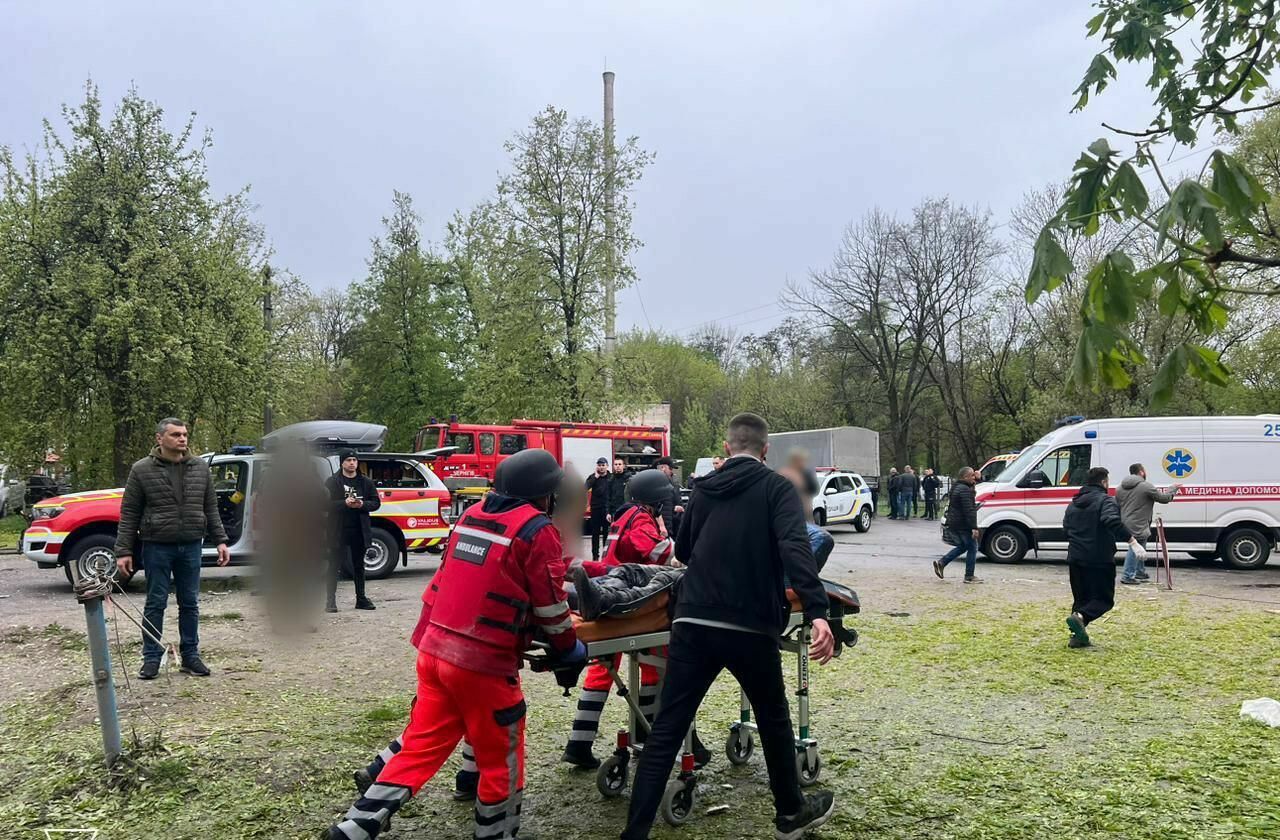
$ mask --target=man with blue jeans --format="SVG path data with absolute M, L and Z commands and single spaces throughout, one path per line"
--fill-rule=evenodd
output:
M 147 595 L 144 610 L 143 663 L 138 677 L 145 680 L 156 678 L 164 651 L 158 640 L 162 638 L 164 614 L 171 590 L 176 592 L 179 610 L 181 672 L 204 677 L 211 673 L 200 657 L 198 643 L 198 603 L 202 545 L 206 536 L 217 544 L 218 565 L 226 565 L 230 559 L 227 537 L 220 518 L 208 463 L 188 453 L 188 429 L 184 421 L 170 417 L 157 424 L 155 449 L 131 467 L 123 497 L 115 552 L 120 573 L 127 576 L 135 572 L 134 555 L 140 554 L 146 575 Z
M 1144 466 L 1140 462 L 1130 465 L 1130 474 L 1124 478 L 1117 490 L 1115 498 L 1121 513 L 1122 522 L 1134 539 L 1127 552 L 1120 582 L 1127 585 L 1134 585 L 1146 582 L 1149 578 L 1145 568 L 1145 557 L 1140 559 L 1134 544 L 1145 547 L 1150 536 L 1153 510 L 1156 503 L 1165 504 L 1172 502 L 1181 485 L 1174 484 L 1168 492 L 1157 489 L 1148 479 Z
M 945 567 L 964 553 L 966 557 L 965 584 L 982 583 L 981 579 L 975 576 L 978 532 L 977 523 L 977 507 L 974 487 L 977 475 L 974 469 L 966 466 L 962 468 L 951 494 L 950 503 L 946 514 L 945 525 L 956 536 L 958 543 L 954 548 L 939 560 L 933 561 L 933 569 L 938 578 L 943 579 Z

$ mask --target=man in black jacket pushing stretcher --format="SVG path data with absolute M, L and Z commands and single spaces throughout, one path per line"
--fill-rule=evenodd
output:
M 680 585 L 671 633 L 668 670 L 658 715 L 636 771 L 624 840 L 647 838 L 677 753 L 704 696 L 719 673 L 727 668 L 744 690 L 756 716 L 776 807 L 775 840 L 793 840 L 830 819 L 835 799 L 829 791 L 802 796 L 795 757 L 795 744 L 781 666 L 779 638 L 791 612 L 785 593 L 784 574 L 802 602 L 806 619 L 812 622 L 811 658 L 825 664 L 834 655 L 834 638 L 826 619 L 828 602 L 810 549 L 801 502 L 790 482 L 764 465 L 768 424 L 756 414 L 738 414 L 729 425 L 725 449 L 729 457 L 719 471 L 697 482 L 676 543 L 676 557 L 689 567 Z

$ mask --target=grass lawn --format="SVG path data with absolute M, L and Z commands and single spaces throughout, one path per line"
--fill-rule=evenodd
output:
M 19 514 L 13 514 L 0 519 L 0 549 L 13 549 L 17 547 L 23 532 L 28 526 L 27 520 Z
M 1101 836 L 1157 840 L 1280 836 L 1280 731 L 1239 719 L 1241 700 L 1280 695 L 1280 617 L 1261 611 L 1192 610 L 1185 602 L 1129 601 L 1094 629 L 1095 648 L 1068 650 L 1061 606 L 1046 603 L 946 602 L 925 595 L 910 615 L 872 612 L 856 620 L 862 643 L 831 666 L 813 671 L 814 734 L 822 742 L 823 783 L 837 792 L 837 814 L 819 838 L 1033 838 Z M 229 702 L 187 705 L 179 718 L 158 707 L 130 716 L 140 734 L 134 765 L 114 787 L 100 768 L 100 745 L 84 683 L 49 692 L 46 703 L 10 705 L 0 719 L 0 835 L 26 837 L 45 827 L 97 827 L 102 840 L 133 838 L 314 838 L 352 799 L 349 775 L 403 725 L 412 686 L 393 696 L 363 696 L 358 681 L 336 673 L 288 686 L 272 685 L 267 674 L 249 674 Z M 622 826 L 627 800 L 601 801 L 590 775 L 576 774 L 556 764 L 574 707 L 548 679 L 527 675 L 530 703 L 526 827 L 542 837 L 613 838 Z M 754 838 L 772 836 L 766 781 L 759 750 L 747 768 L 731 768 L 721 753 L 702 776 L 698 814 L 685 829 L 655 828 L 654 838 Z M 391 838 L 470 837 L 470 808 L 449 802 L 453 763 L 395 821 Z M 736 689 L 722 679 L 699 716 L 704 741 L 719 745 L 736 713 Z M 50 630 L 47 655 L 85 657 Z M 605 734 L 621 723 L 623 705 L 615 699 L 606 711 Z M 729 811 L 708 817 L 706 807 L 729 804 Z M 206 681 L 178 692 L 201 692 Z

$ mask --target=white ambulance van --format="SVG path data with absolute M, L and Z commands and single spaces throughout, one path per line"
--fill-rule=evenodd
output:
M 1236 569 L 1262 568 L 1280 537 L 1280 415 L 1252 416 L 1121 418 L 1078 421 L 1059 427 L 1020 453 L 992 482 L 977 485 L 982 553 L 999 562 L 1019 562 L 1029 550 L 1066 550 L 1062 521 L 1067 505 L 1085 480 L 1090 467 L 1107 467 L 1112 495 L 1134 462 L 1144 464 L 1149 480 L 1159 488 L 1179 484 L 1182 489 L 1170 504 L 1156 505 L 1152 516 L 1162 519 L 1170 551 L 1187 552 L 1200 559 L 1219 557 Z

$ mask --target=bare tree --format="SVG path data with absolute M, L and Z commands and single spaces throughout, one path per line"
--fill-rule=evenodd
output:
M 789 284 L 783 300 L 793 311 L 802 312 L 833 333 L 832 350 L 838 353 L 847 353 L 861 362 L 880 387 L 895 463 L 906 463 L 910 458 L 912 428 L 922 396 L 931 383 L 927 372 L 932 356 L 929 327 L 918 304 L 919 290 L 904 287 L 903 265 L 898 252 L 898 222 L 877 209 L 847 228 L 830 267 L 812 272 L 807 282 Z

